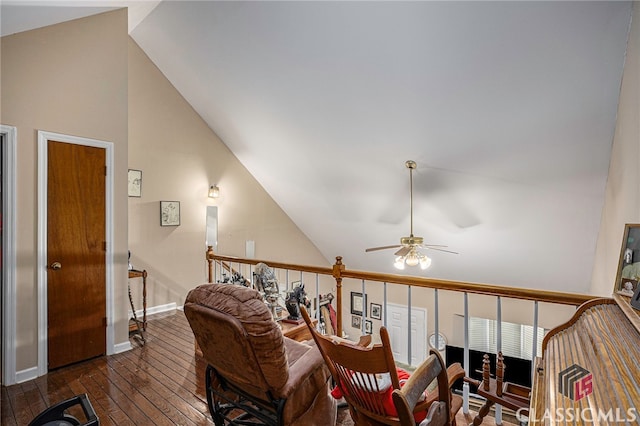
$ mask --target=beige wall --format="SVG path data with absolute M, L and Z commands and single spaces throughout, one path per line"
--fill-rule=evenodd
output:
M 119 10 L 87 18 L 4 37 L 1 41 L 2 65 L 1 78 L 2 94 L 0 123 L 18 128 L 16 179 L 17 183 L 16 205 L 17 215 L 16 250 L 17 263 L 16 280 L 17 316 L 16 367 L 18 371 L 36 366 L 38 341 L 37 328 L 36 238 L 37 234 L 37 131 L 41 130 L 108 141 L 114 144 L 115 167 L 114 220 L 116 224 L 113 244 L 115 255 L 116 343 L 127 340 L 126 300 L 127 195 L 126 190 L 127 144 L 127 10 Z
M 615 134 L 612 148 L 611 159 L 601 223 L 598 239 L 590 293 L 598 295 L 611 295 L 616 277 L 625 223 L 640 223 L 640 132 L 640 2 L 636 1 L 633 5 L 632 25 L 629 37 L 619 102 Z
M 227 255 L 245 257 L 245 240 L 255 240 L 255 258 L 260 259 L 323 266 L 331 265 L 240 163 L 223 143 L 161 73 L 133 40 L 129 38 L 129 168 L 143 170 L 142 198 L 129 197 L 129 245 L 133 267 L 148 270 L 148 305 L 154 307 L 174 302 L 181 306 L 188 290 L 206 281 L 205 246 L 206 205 L 217 205 L 219 222 L 218 252 Z M 180 201 L 181 223 L 179 227 L 161 227 L 159 221 L 159 200 Z M 209 186 L 215 183 L 220 187 L 221 195 L 216 201 L 207 197 Z M 307 290 L 315 290 L 315 283 L 307 283 Z

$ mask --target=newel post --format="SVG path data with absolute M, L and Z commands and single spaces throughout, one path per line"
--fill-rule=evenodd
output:
M 213 260 L 214 253 L 213 248 L 212 246 L 208 246 L 206 253 L 206 257 L 208 264 L 208 283 L 211 283 L 210 284 L 214 282 L 214 258 Z
M 333 276 L 336 280 L 337 306 L 337 336 L 342 337 L 342 277 L 342 273 L 345 269 L 345 266 L 342 262 L 342 256 L 336 256 L 336 262 L 333 266 Z

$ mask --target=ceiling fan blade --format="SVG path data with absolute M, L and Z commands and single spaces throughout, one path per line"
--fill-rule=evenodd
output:
M 397 245 L 393 245 L 377 247 L 369 248 L 366 249 L 365 252 L 370 252 L 380 250 L 395 248 L 400 247 L 402 246 L 398 244 Z
M 449 247 L 446 245 L 442 245 L 426 244 L 421 244 L 421 246 L 426 248 L 437 247 L 444 247 L 442 248 Z
M 459 254 L 458 252 L 450 251 L 451 250 L 446 250 L 434 247 L 426 246 L 425 247 L 426 249 L 435 250 L 450 253 L 455 254 Z
M 395 253 L 394 254 L 394 255 L 399 256 L 403 256 L 407 254 L 411 251 L 411 247 L 409 246 L 405 246 L 403 247 Z

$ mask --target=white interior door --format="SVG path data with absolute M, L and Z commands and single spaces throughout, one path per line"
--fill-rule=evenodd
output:
M 426 337 L 427 323 L 426 324 L 427 313 L 426 309 L 420 308 L 412 307 L 411 312 L 411 324 L 409 333 L 408 307 L 404 305 L 398 305 L 387 303 L 388 323 L 388 327 L 394 359 L 399 362 L 416 366 L 426 359 L 427 353 Z M 409 336 L 411 339 L 411 361 L 408 360 L 409 346 Z

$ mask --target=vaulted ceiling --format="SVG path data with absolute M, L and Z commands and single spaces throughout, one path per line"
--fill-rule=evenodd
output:
M 630 2 L 484 2 L 367 2 L 266 2 L 168 1 L 156 2 L 44 2 L 49 9 L 56 3 L 68 3 L 58 14 L 92 6 L 81 14 L 100 13 L 99 7 L 130 6 L 130 35 L 280 206 L 329 260 L 341 254 L 350 268 L 392 272 L 393 250 L 364 253 L 367 247 L 396 244 L 409 233 L 409 174 L 404 161 L 413 159 L 419 165 L 414 175 L 414 233 L 432 244 L 446 244 L 459 255 L 429 251 L 434 263 L 427 271 L 407 269 L 403 272 L 439 278 L 582 292 L 589 289 L 610 158 L 631 13 Z M 29 16 L 36 16 L 40 7 L 5 1 L 2 6 L 2 33 L 8 34 Z

